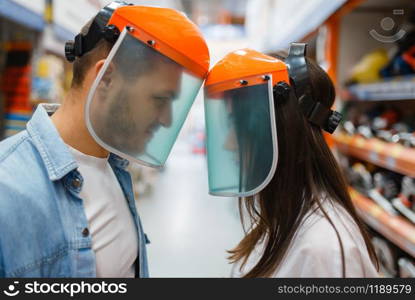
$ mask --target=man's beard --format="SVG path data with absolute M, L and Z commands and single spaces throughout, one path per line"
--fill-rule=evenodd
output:
M 100 123 L 104 126 L 100 127 L 102 139 L 105 143 L 122 152 L 124 152 L 132 156 L 136 156 L 144 151 L 144 145 L 140 145 L 145 141 L 139 140 L 144 137 L 140 137 L 140 131 L 135 122 L 133 116 L 134 112 L 130 107 L 130 102 L 126 93 L 122 92 L 118 93 L 115 99 L 110 99 L 111 103 L 107 112 Z

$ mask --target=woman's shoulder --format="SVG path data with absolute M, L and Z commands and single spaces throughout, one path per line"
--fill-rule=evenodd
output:
M 346 277 L 378 277 L 378 274 L 369 256 L 365 242 L 359 228 L 349 213 L 340 205 L 340 204 L 327 200 L 323 202 L 322 207 L 331 221 L 331 223 L 320 208 L 313 209 L 304 218 L 279 266 L 272 277 L 342 277 L 342 267 L 343 263 L 342 254 L 339 238 L 340 237 L 344 255 Z M 240 264 L 234 266 L 232 275 L 238 277 L 253 267 L 262 255 L 264 246 L 262 243 L 257 245 L 251 254 L 246 264 L 242 270 L 239 270 Z
M 343 261 L 342 250 L 344 254 L 346 277 L 378 277 L 377 273 L 369 256 L 366 245 L 361 232 L 355 221 L 347 211 L 341 205 L 326 199 L 323 203 L 322 207 L 314 210 L 304 219 L 297 232 L 276 274 L 284 277 L 297 275 L 304 277 L 341 277 Z M 299 274 L 292 274 L 293 270 Z
M 305 216 L 296 234 L 296 238 L 295 239 L 307 245 L 311 243 L 314 249 L 323 248 L 327 250 L 333 250 L 333 247 L 326 247 L 330 245 L 330 243 L 327 244 L 316 241 L 338 241 L 338 235 L 345 239 L 344 243 L 349 244 L 359 244 L 363 242 L 359 228 L 349 213 L 339 204 L 326 199 L 320 206 L 313 209 Z

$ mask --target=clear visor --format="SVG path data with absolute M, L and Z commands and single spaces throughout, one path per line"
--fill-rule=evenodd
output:
M 90 91 L 86 106 L 86 121 L 88 129 L 95 140 L 103 147 L 109 151 L 129 160 L 153 167 L 159 167 L 163 166 L 167 158 L 204 79 L 191 73 L 182 66 L 131 35 L 128 31 L 124 30 L 113 47 Z
M 253 195 L 259 192 L 268 184 L 275 172 L 278 157 L 276 128 L 271 79 L 264 83 L 218 92 L 213 92 L 206 88 L 205 107 L 205 116 L 207 132 L 207 147 L 209 182 L 209 190 L 210 194 L 221 196 L 230 196 L 245 197 Z

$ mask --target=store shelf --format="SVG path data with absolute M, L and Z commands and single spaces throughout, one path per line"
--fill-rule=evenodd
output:
M 357 135 L 353 137 L 343 133 L 339 133 L 334 136 L 334 140 L 339 151 L 345 154 L 361 159 L 390 170 L 399 173 L 412 177 L 415 177 L 415 149 L 405 147 L 399 144 L 395 144 L 384 142 L 381 140 L 375 138 L 367 139 Z
M 357 84 L 349 87 L 348 89 L 341 92 L 341 95 L 344 100 L 361 101 L 376 101 L 409 100 L 415 100 L 415 75 L 408 75 L 410 76 L 399 77 L 388 79 L 381 82 L 372 83 L 368 84 Z
M 415 226 L 401 216 L 392 216 L 385 211 L 373 201 L 370 199 L 365 197 L 352 188 L 350 188 L 350 194 L 359 214 L 368 225 L 388 239 L 402 250 L 415 257 Z
M 9 19 L 13 20 L 15 22 L 23 25 L 38 31 L 42 31 L 45 26 L 45 22 L 42 13 L 34 11 L 28 7 L 36 7 L 38 3 L 43 3 L 40 1 L 36 1 L 36 3 L 31 3 L 31 5 L 24 5 L 24 2 L 31 2 L 29 1 L 18 1 L 21 3 L 17 3 L 17 1 L 7 0 L 2 0 L 0 3 L 0 16 Z

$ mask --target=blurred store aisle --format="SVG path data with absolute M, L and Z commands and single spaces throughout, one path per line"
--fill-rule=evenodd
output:
M 242 229 L 240 224 L 236 199 L 229 198 L 215 197 L 208 195 L 206 160 L 205 156 L 192 154 L 190 145 L 183 136 L 178 139 L 169 158 L 165 170 L 159 174 L 153 184 L 153 192 L 149 197 L 138 199 L 138 209 L 143 221 L 144 228 L 151 242 L 148 246 L 148 253 L 151 277 L 229 277 L 231 267 L 226 260 L 227 255 L 226 250 L 233 248 L 242 237 Z

